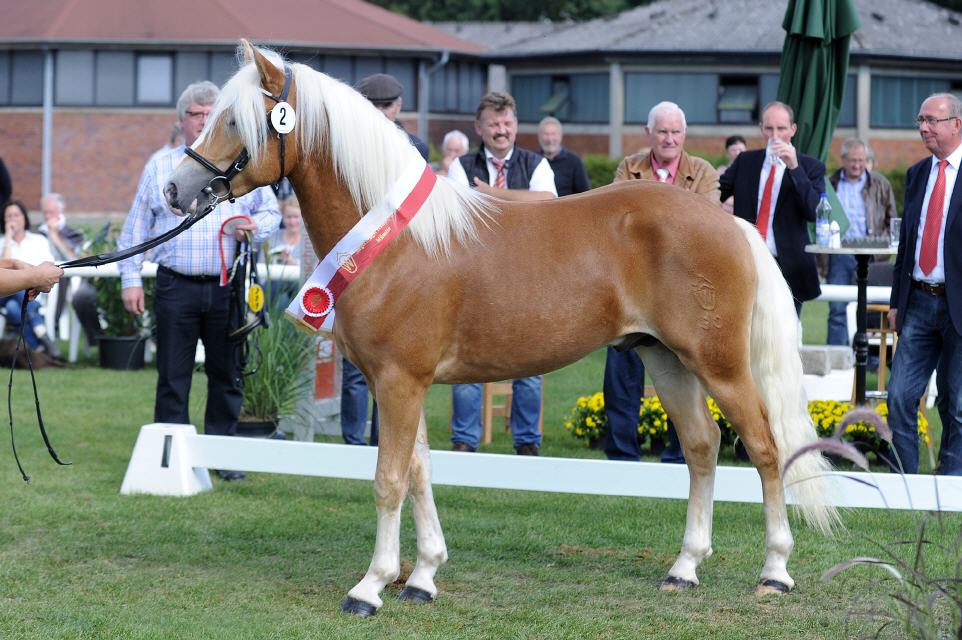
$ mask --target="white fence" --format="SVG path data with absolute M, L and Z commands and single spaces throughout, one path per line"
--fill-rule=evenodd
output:
M 142 426 L 121 490 L 121 494 L 191 495 L 212 489 L 208 468 L 373 481 L 377 452 L 375 447 L 199 435 L 192 425 L 152 424 Z M 684 499 L 688 497 L 689 477 L 686 465 L 432 451 L 433 483 L 437 485 L 582 494 Z M 962 511 L 962 477 L 900 475 L 884 473 L 836 472 L 832 484 L 831 500 L 839 507 L 852 507 Z M 720 501 L 762 503 L 761 484 L 755 468 L 722 466 L 717 469 L 714 498 Z

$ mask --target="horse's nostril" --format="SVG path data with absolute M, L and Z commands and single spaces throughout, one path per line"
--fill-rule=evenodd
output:
M 172 207 L 177 208 L 177 199 L 178 193 L 176 185 L 172 182 L 169 182 L 165 188 L 164 193 L 168 203 Z

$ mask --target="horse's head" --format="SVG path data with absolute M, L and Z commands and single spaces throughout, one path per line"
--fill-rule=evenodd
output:
M 277 182 L 291 171 L 297 161 L 299 150 L 293 139 L 296 134 L 296 102 L 294 92 L 294 75 L 290 66 L 273 62 L 246 40 L 242 40 L 241 45 L 246 63 L 225 85 L 202 133 L 187 151 L 188 155 L 175 170 L 164 190 L 170 209 L 184 213 L 196 213 L 227 199 L 241 196 L 260 186 Z

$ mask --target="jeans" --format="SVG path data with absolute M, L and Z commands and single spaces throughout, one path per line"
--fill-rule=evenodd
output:
M 201 283 L 181 277 L 162 269 L 157 274 L 154 307 L 156 322 L 157 367 L 158 376 L 154 416 L 156 422 L 189 424 L 189 396 L 195 363 L 195 355 L 198 338 L 203 342 L 205 349 L 205 369 L 208 384 L 204 426 L 204 432 L 209 435 L 234 435 L 243 399 L 243 394 L 237 344 L 228 338 L 229 324 L 230 287 L 220 287 L 216 279 Z
M 645 371 L 643 362 L 634 349 L 622 352 L 609 346 L 607 353 L 603 388 L 609 428 L 604 444 L 604 450 L 609 460 L 621 460 L 640 461 L 641 453 L 638 441 L 638 427 L 641 399 L 644 394 L 644 381 Z M 669 444 L 660 455 L 661 461 L 667 463 L 684 463 L 685 459 L 674 427 L 669 419 L 668 426 Z
M 893 460 L 893 470 L 897 471 L 899 462 L 905 473 L 917 473 L 919 464 L 919 438 L 917 430 L 917 414 L 920 400 L 933 370 L 937 368 L 938 399 L 937 404 L 943 427 L 942 439 L 939 453 L 940 473 L 946 475 L 962 475 L 962 337 L 955 330 L 949 316 L 946 296 L 934 296 L 914 287 L 909 296 L 893 364 L 891 378 L 888 390 L 889 425 L 893 433 L 893 444 L 899 460 Z
M 364 438 L 367 419 L 368 399 L 368 386 L 362 373 L 351 362 L 344 358 L 342 364 L 341 415 L 342 436 L 346 444 L 355 445 L 366 445 Z M 370 446 L 378 446 L 379 427 L 377 402 L 373 404 L 371 424 Z
M 40 344 L 40 340 L 34 327 L 43 327 L 44 324 L 39 305 L 36 300 L 29 301 L 26 308 L 27 322 L 23 329 L 24 339 L 28 347 L 35 350 Z M 18 293 L 0 298 L 0 304 L 9 324 L 13 326 L 20 326 L 22 322 L 21 312 L 25 291 L 20 291 Z
M 512 388 L 512 401 L 510 422 L 515 449 L 529 443 L 540 447 L 541 437 L 538 426 L 541 407 L 542 381 L 541 376 L 513 379 Z M 481 438 L 482 428 L 481 424 L 483 385 L 479 384 L 452 384 L 452 442 L 466 444 L 472 448 L 477 448 Z
M 850 342 L 846 310 L 848 303 L 844 302 L 830 302 L 827 330 L 827 344 L 849 346 Z M 846 255 L 831 255 L 828 275 L 826 280 L 827 284 L 848 285 L 855 285 L 856 263 L 854 256 Z

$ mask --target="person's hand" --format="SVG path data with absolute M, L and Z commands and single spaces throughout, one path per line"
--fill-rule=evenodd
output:
M 475 187 L 478 191 L 484 193 L 488 195 L 497 196 L 499 190 L 491 186 L 485 181 L 478 177 L 474 178 Z
M 234 226 L 234 236 L 236 241 L 241 242 L 245 240 L 246 236 L 245 232 L 248 231 L 255 236 L 258 228 L 256 222 L 252 222 L 248 223 L 239 223 Z
M 27 300 L 33 300 L 41 292 L 45 293 L 50 291 L 53 286 L 58 283 L 63 276 L 64 272 L 61 268 L 48 261 L 34 267 L 18 261 L 20 263 L 14 268 L 28 270 L 30 277 L 30 281 L 34 283 L 34 287 L 27 290 Z
M 888 326 L 892 329 L 898 331 L 897 322 L 897 308 L 890 308 L 887 315 Z
M 786 165 L 788 169 L 793 170 L 798 167 L 797 153 L 796 149 L 791 143 L 783 141 L 779 139 L 774 139 L 771 144 L 771 153 L 782 160 Z
M 142 287 L 130 287 L 122 289 L 122 298 L 125 308 L 131 313 L 135 315 L 141 315 L 144 311 L 144 291 Z

